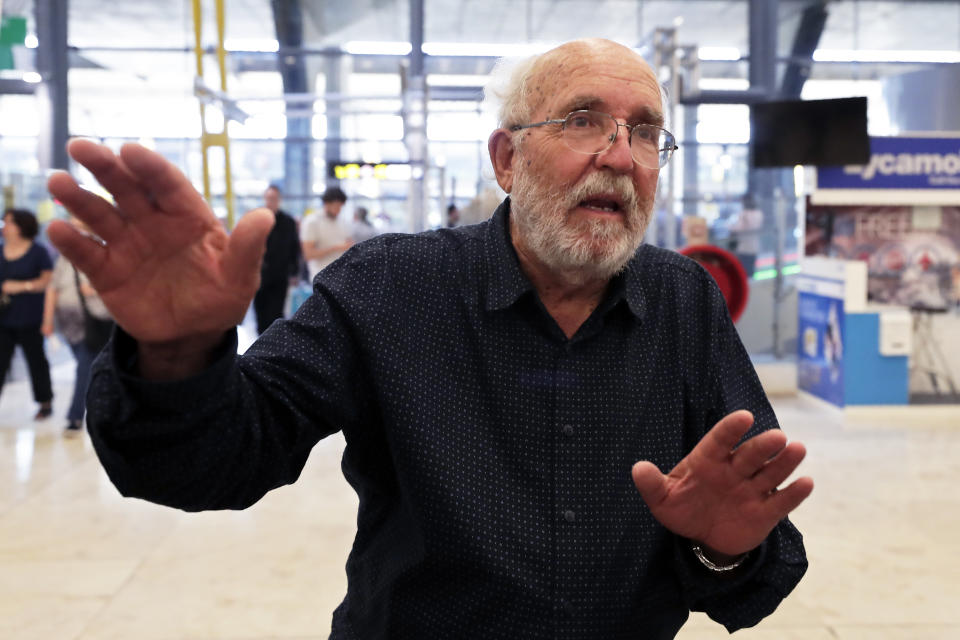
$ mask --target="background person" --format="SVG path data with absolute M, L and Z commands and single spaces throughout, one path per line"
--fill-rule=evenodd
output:
M 753 278 L 756 266 L 756 261 L 761 249 L 761 235 L 763 227 L 764 217 L 763 211 L 756 206 L 754 197 L 750 194 L 745 194 L 742 201 L 742 209 L 733 225 L 729 227 L 732 234 L 731 248 L 743 266 L 748 278 Z
M 338 217 L 347 199 L 346 194 L 337 187 L 330 187 L 321 195 L 322 213 L 307 216 L 301 223 L 300 237 L 303 255 L 308 264 L 311 283 L 319 271 L 339 258 L 353 244 L 348 229 L 338 223 Z
M 455 203 L 451 203 L 447 208 L 446 213 L 446 227 L 451 228 L 458 226 L 460 219 L 460 213 Z
M 672 638 L 694 608 L 733 630 L 758 623 L 792 589 L 807 568 L 801 537 L 785 516 L 813 490 L 809 477 L 779 488 L 805 456 L 803 446 L 783 436 L 713 280 L 700 266 L 676 253 L 640 244 L 653 208 L 659 171 L 676 146 L 662 125 L 663 111 L 656 75 L 634 51 L 606 40 L 586 40 L 565 44 L 518 67 L 506 89 L 499 124 L 487 142 L 498 183 L 510 195 L 486 222 L 459 229 L 379 237 L 357 246 L 315 278 L 314 294 L 292 319 L 275 323 L 243 356 L 237 356 L 235 325 L 256 282 L 255 268 L 271 220 L 255 211 L 245 216 L 229 238 L 188 180 L 158 154 L 127 144 L 119 155 L 86 141 L 72 142 L 68 150 L 118 197 L 118 210 L 60 173 L 49 180 L 51 192 L 109 236 L 107 248 L 88 246 L 61 223 L 48 231 L 59 247 L 84 266 L 124 330 L 96 366 L 97 411 L 90 424 L 94 445 L 121 492 L 188 509 L 246 507 L 271 489 L 296 480 L 317 440 L 342 429 L 347 443 L 342 470 L 360 496 L 357 535 L 348 565 L 348 594 L 334 615 L 331 638 Z M 171 303 L 142 305 L 144 288 L 161 288 L 169 281 L 191 284 Z M 140 257 L 126 249 L 131 232 L 154 231 L 152 254 Z M 180 401 L 173 413 L 167 402 L 172 392 Z M 184 250 L 198 259 L 185 266 Z
M 353 224 L 351 228 L 352 239 L 355 244 L 375 237 L 379 232 L 371 223 L 368 219 L 369 214 L 367 208 L 358 206 L 355 210 Z
M 52 388 L 49 365 L 44 349 L 44 340 L 40 330 L 43 318 L 44 292 L 51 278 L 52 262 L 47 249 L 35 241 L 39 228 L 36 218 L 30 211 L 19 209 L 5 209 L 2 230 L 3 243 L 0 259 L 0 349 L 0 392 L 5 382 L 16 345 L 21 345 L 28 367 L 34 399 L 40 405 L 35 419 L 45 419 L 52 414 Z
M 82 294 L 88 312 L 98 318 L 109 319 L 109 313 L 85 275 L 78 272 L 66 258 L 59 256 L 54 264 L 51 280 L 46 289 L 41 333 L 48 337 L 52 336 L 56 324 L 72 351 L 76 364 L 74 385 L 71 402 L 67 414 L 66 436 L 82 432 L 86 407 L 86 395 L 92 361 L 97 354 L 88 344 L 85 328 L 85 311 L 79 299 Z M 72 216 L 70 222 L 79 229 L 87 231 L 85 224 Z
M 258 333 L 263 333 L 275 319 L 282 318 L 289 284 L 296 284 L 299 278 L 300 258 L 300 245 L 296 221 L 280 207 L 282 196 L 280 188 L 271 184 L 264 193 L 264 207 L 273 214 L 275 221 L 266 241 L 266 248 L 261 268 L 260 286 L 254 298 L 253 304 L 257 322 Z

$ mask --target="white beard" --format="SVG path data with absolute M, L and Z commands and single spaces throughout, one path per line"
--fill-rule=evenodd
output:
M 640 246 L 651 216 L 653 201 L 651 197 L 640 203 L 633 183 L 628 176 L 593 172 L 579 183 L 567 188 L 548 185 L 530 172 L 522 171 L 516 175 L 511 195 L 511 217 L 516 223 L 523 244 L 544 264 L 576 285 L 592 280 L 608 280 L 621 271 Z M 609 192 L 617 193 L 624 207 L 622 219 L 596 217 L 576 222 L 569 220 L 570 212 L 582 201 L 592 196 Z

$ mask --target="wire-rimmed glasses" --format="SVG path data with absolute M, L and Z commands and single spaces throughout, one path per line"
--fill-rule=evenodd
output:
M 656 125 L 641 123 L 630 125 L 618 122 L 613 116 L 602 112 L 590 110 L 578 110 L 570 113 L 563 119 L 553 119 L 535 123 L 510 127 L 510 131 L 515 131 L 552 124 L 562 124 L 562 139 L 571 150 L 587 154 L 599 154 L 610 148 L 615 141 L 621 127 L 625 127 L 628 131 L 632 159 L 638 164 L 648 169 L 660 169 L 668 162 L 673 152 L 678 149 L 674 136 L 668 131 Z

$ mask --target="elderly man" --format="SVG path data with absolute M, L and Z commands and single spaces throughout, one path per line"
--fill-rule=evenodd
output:
M 93 374 L 89 424 L 98 453 L 120 492 L 185 509 L 245 508 L 273 488 L 295 480 L 317 440 L 342 429 L 347 443 L 342 470 L 360 497 L 357 536 L 347 565 L 348 593 L 333 618 L 332 638 L 672 638 L 693 609 L 704 611 L 731 630 L 758 623 L 795 585 L 807 568 L 801 537 L 785 517 L 813 490 L 808 477 L 777 490 L 800 463 L 805 449 L 782 434 L 713 282 L 699 266 L 676 254 L 640 244 L 651 210 L 659 170 L 675 147 L 663 128 L 660 91 L 652 70 L 633 51 L 607 41 L 587 40 L 565 44 L 519 67 L 506 91 L 500 127 L 488 139 L 496 177 L 510 196 L 484 224 L 412 235 L 386 235 L 356 246 L 317 277 L 313 295 L 292 319 L 275 323 L 243 356 L 237 356 L 235 329 L 257 284 L 256 263 L 271 221 L 265 212 L 251 212 L 228 238 L 187 180 L 156 153 L 126 145 L 118 156 L 89 142 L 72 142 L 69 151 L 117 197 L 116 208 L 79 187 L 65 173 L 50 178 L 50 190 L 107 241 L 104 249 L 61 224 L 50 225 L 50 238 L 91 278 L 122 328 Z

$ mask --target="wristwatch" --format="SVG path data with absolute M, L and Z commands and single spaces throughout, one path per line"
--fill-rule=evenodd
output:
M 740 566 L 745 560 L 749 553 L 745 553 L 736 558 L 731 564 L 720 565 L 715 563 L 705 556 L 701 545 L 693 544 L 692 549 L 693 553 L 702 564 L 711 571 L 719 573 L 733 570 Z

